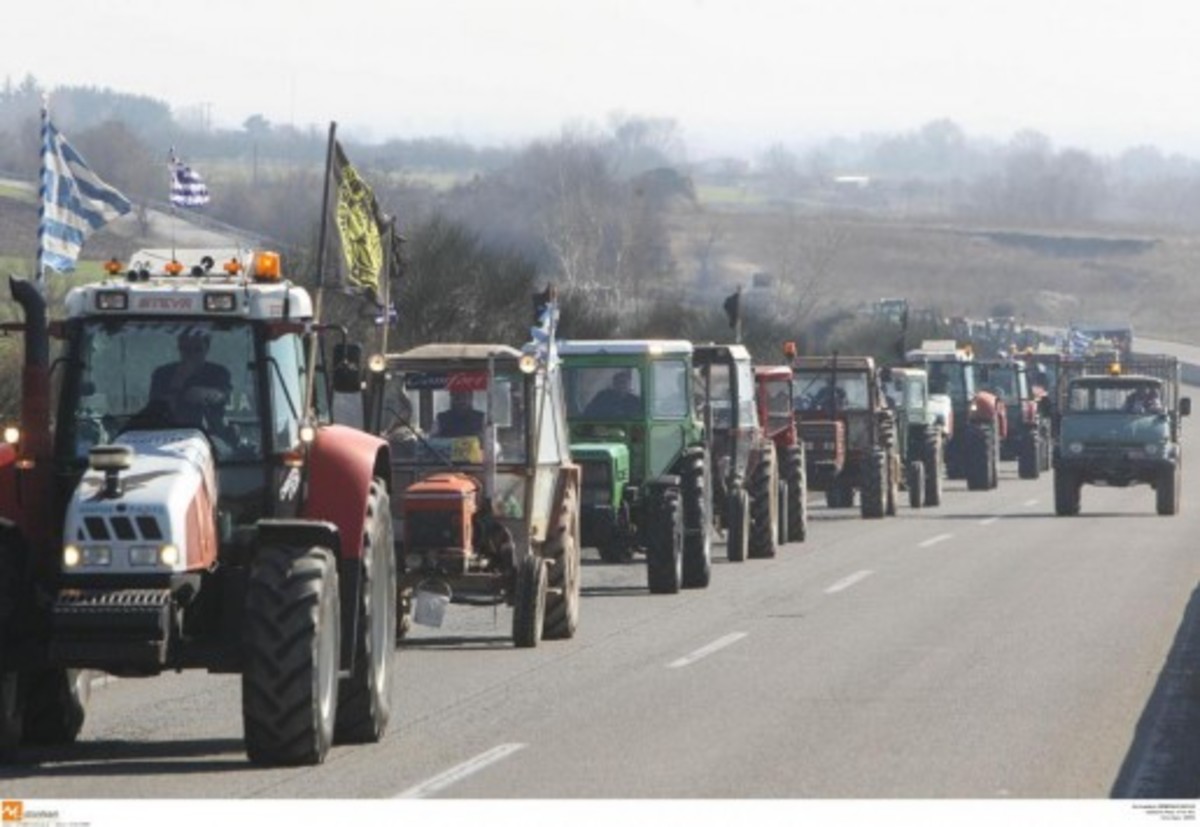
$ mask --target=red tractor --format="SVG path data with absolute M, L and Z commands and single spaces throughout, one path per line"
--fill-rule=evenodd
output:
M 781 467 L 780 480 L 785 489 L 785 494 L 780 501 L 785 505 L 780 510 L 780 536 L 784 542 L 802 542 L 806 540 L 808 519 L 807 490 L 804 443 L 799 437 L 794 415 L 793 402 L 794 391 L 793 374 L 791 366 L 755 366 L 756 396 L 759 418 L 768 437 L 774 442 Z
M 12 292 L 25 318 L 4 328 L 24 335 L 21 421 L 5 431 L 10 445 L 0 452 L 0 740 L 9 750 L 26 743 L 73 743 L 84 721 L 88 669 L 139 678 L 185 669 L 241 674 L 245 747 L 251 760 L 265 765 L 321 763 L 332 743 L 380 741 L 391 716 L 396 605 L 387 442 L 329 421 L 336 392 L 360 392 L 359 350 L 315 318 L 309 294 L 284 279 L 278 255 L 240 250 L 162 251 L 138 253 L 124 275 L 71 289 L 66 298 L 65 318 L 48 322 L 45 302 L 34 285 L 13 279 Z M 50 338 L 61 343 L 51 386 Z

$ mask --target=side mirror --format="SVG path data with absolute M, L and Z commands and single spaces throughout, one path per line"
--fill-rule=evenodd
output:
M 362 386 L 362 349 L 360 345 L 348 343 L 340 343 L 334 345 L 333 354 L 334 367 L 333 378 L 333 388 L 336 393 L 356 393 L 360 391 Z
M 1179 407 L 1181 416 L 1189 416 L 1191 412 L 1191 407 L 1190 396 L 1181 398 Z

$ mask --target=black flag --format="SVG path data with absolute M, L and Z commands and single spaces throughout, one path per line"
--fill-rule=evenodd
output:
M 740 297 L 741 291 L 739 290 L 730 295 L 724 300 L 723 307 L 729 321 L 729 326 L 736 329 L 740 315 Z

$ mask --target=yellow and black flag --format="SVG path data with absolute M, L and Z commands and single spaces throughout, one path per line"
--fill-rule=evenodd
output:
M 369 291 L 374 296 L 379 296 L 380 280 L 384 265 L 384 223 L 372 190 L 349 162 L 340 144 L 334 141 L 335 153 L 333 171 L 336 188 L 334 196 L 335 214 L 334 218 L 341 246 L 340 272 L 343 286 Z

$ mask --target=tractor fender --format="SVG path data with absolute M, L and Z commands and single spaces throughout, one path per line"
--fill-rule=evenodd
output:
M 996 395 L 986 391 L 979 391 L 972 399 L 968 411 L 968 419 L 970 423 L 988 424 L 999 421 L 1003 424 L 1003 407 Z
M 7 443 L 0 443 L 0 518 L 15 519 L 20 513 L 20 507 L 17 499 L 16 468 L 17 453 L 14 445 Z
M 307 521 L 327 521 L 334 524 L 342 539 L 339 558 L 357 560 L 361 559 L 366 505 L 372 480 L 379 476 L 390 488 L 390 475 L 387 462 L 388 450 L 386 440 L 346 426 L 332 425 L 319 429 L 308 454 L 307 493 L 300 515 Z

